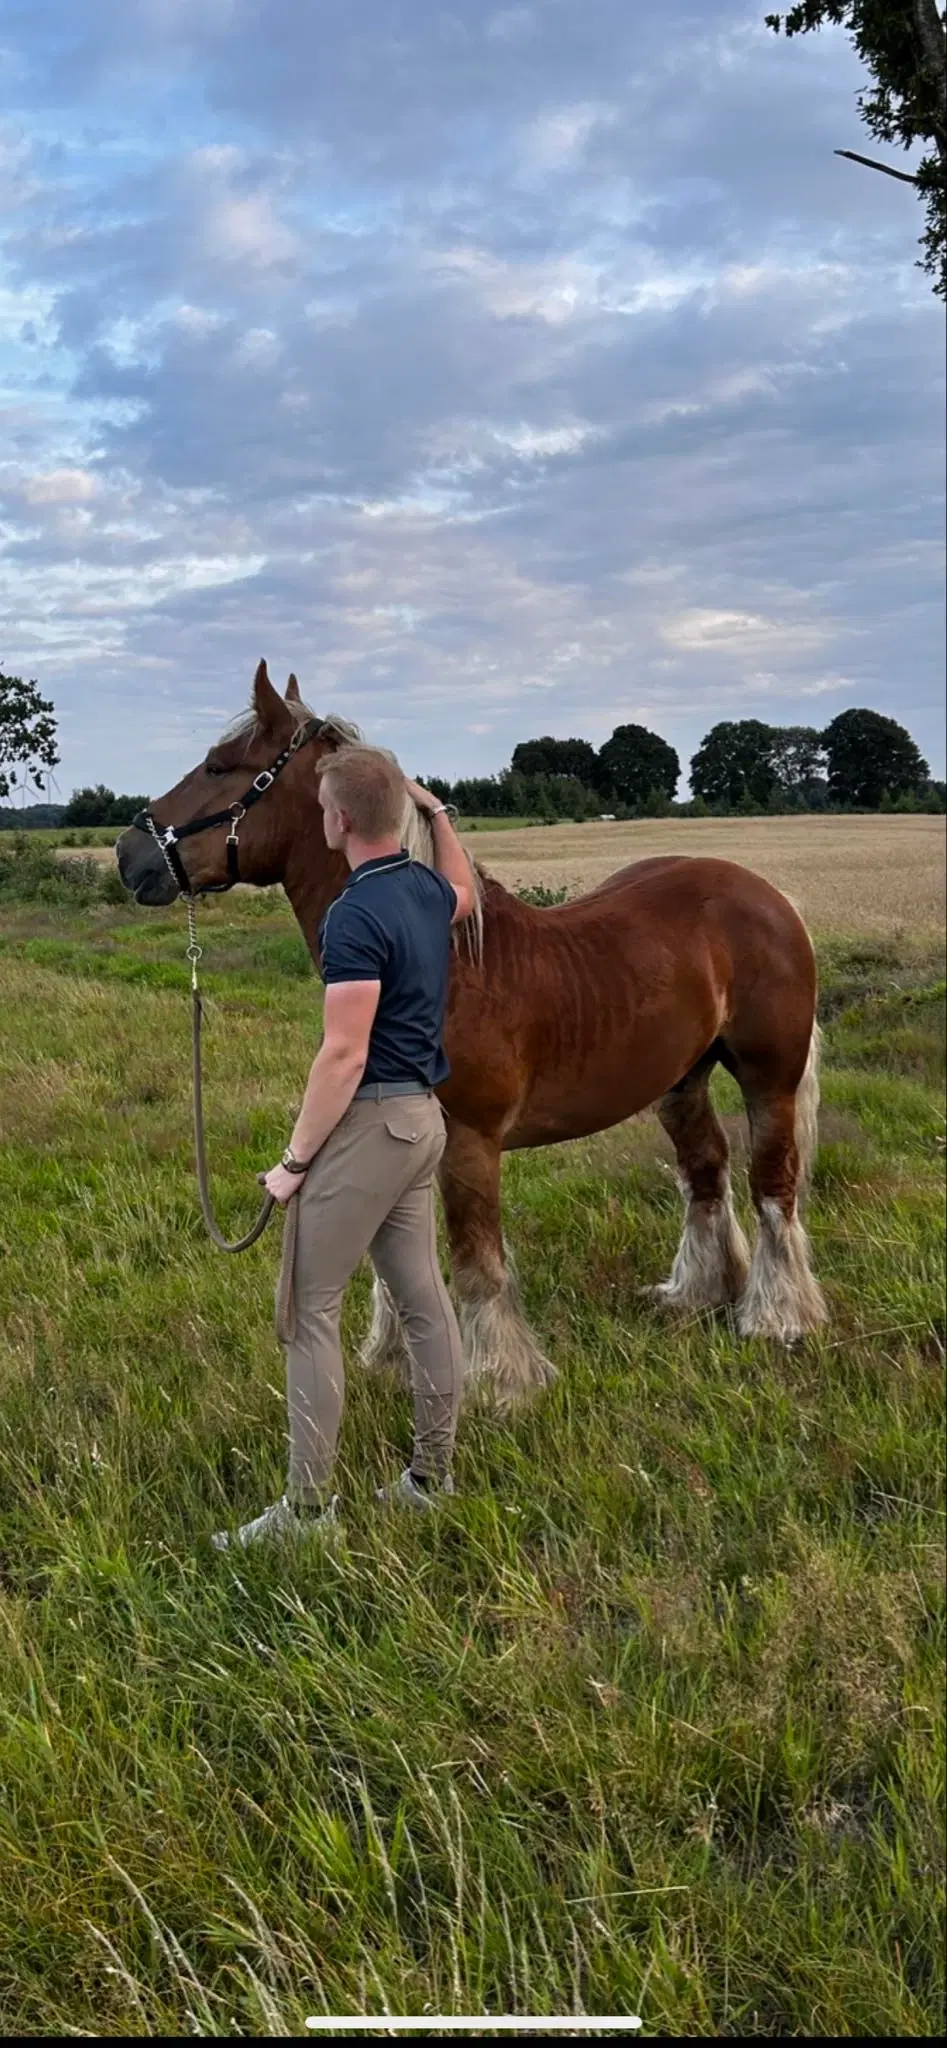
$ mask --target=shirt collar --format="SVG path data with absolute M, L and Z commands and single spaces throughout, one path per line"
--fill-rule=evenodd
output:
M 410 858 L 406 849 L 402 848 L 396 853 L 371 859 L 363 862 L 353 869 L 345 885 L 346 889 L 372 873 L 403 864 Z

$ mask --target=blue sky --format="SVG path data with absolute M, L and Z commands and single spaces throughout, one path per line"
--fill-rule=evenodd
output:
M 910 189 L 832 156 L 834 147 L 869 148 L 854 105 L 862 72 L 842 33 L 779 42 L 762 26 L 766 7 L 729 0 L 544 0 L 492 7 L 489 0 L 265 0 L 5 0 L 0 12 L 2 208 L 0 526 L 3 666 L 36 676 L 61 716 L 61 792 L 91 780 L 160 793 L 243 704 L 260 653 L 280 681 L 294 667 L 312 704 L 351 716 L 417 773 L 497 770 L 520 738 L 548 731 L 603 740 L 621 719 L 654 726 L 687 758 L 712 722 L 749 716 L 819 725 L 854 703 L 901 717 L 943 774 L 943 310 L 915 263 L 920 211 Z

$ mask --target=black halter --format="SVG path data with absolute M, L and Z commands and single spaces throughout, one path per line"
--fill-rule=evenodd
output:
M 178 889 L 187 897 L 194 893 L 177 849 L 181 840 L 225 824 L 230 826 L 226 843 L 228 881 L 203 885 L 195 892 L 199 894 L 225 892 L 241 879 L 239 869 L 238 828 L 247 813 L 271 788 L 289 762 L 302 746 L 322 732 L 323 721 L 311 719 L 297 727 L 290 742 L 268 768 L 257 774 L 242 799 L 222 811 L 175 826 L 159 827 L 149 809 L 138 812 L 132 821 L 133 827 L 150 833 L 161 851 Z

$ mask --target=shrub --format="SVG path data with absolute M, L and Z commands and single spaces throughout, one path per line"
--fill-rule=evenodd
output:
M 80 907 L 93 901 L 99 894 L 100 873 L 97 864 L 89 860 L 59 859 L 51 848 L 31 841 L 26 835 L 16 834 L 10 847 L 0 850 L 0 902 L 39 902 Z
M 100 883 L 100 897 L 105 903 L 115 905 L 128 905 L 131 899 L 122 881 L 117 867 L 108 866 L 105 870 Z
M 533 907 L 548 908 L 561 904 L 568 900 L 568 890 L 564 887 L 550 888 L 542 884 L 536 884 L 519 888 L 514 892 L 519 900 Z

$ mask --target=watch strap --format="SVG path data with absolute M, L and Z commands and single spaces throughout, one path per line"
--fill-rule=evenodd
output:
M 311 1160 L 301 1161 L 296 1158 L 291 1149 L 288 1146 L 282 1155 L 280 1163 L 285 1170 L 292 1174 L 301 1176 L 307 1172 L 311 1163 Z

